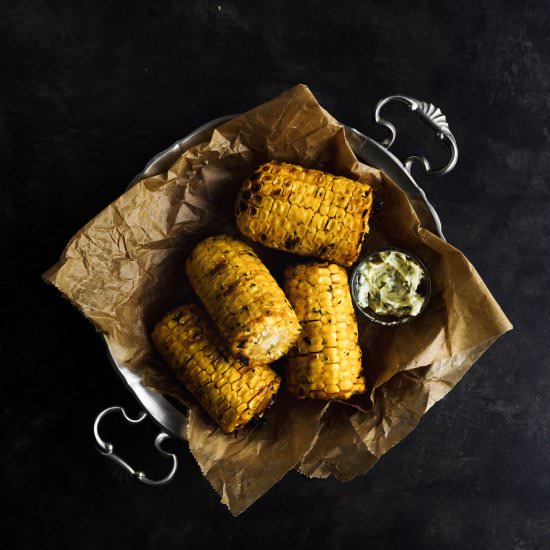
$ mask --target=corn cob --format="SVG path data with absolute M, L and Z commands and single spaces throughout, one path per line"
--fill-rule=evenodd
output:
M 270 367 L 262 365 L 253 367 L 244 364 L 230 355 L 224 346 L 223 340 L 203 309 L 195 304 L 186 304 L 175 309 L 162 318 L 156 326 L 152 334 L 152 338 L 157 348 L 174 371 L 176 375 L 223 430 L 229 433 L 247 424 L 253 417 L 261 415 L 270 403 L 280 384 L 280 378 Z
M 358 344 L 358 330 L 348 284 L 347 274 L 344 268 L 335 264 L 320 263 L 289 266 L 285 272 L 285 290 L 302 326 L 302 331 L 297 344 L 290 353 L 286 377 L 288 391 L 300 398 L 347 399 L 354 394 L 365 392 L 365 382 L 362 370 L 362 358 L 361 349 Z
M 286 163 L 271 161 L 260 166 L 244 183 L 238 195 L 235 209 L 237 226 L 243 235 L 266 246 L 306 256 L 313 256 L 348 266 L 356 260 L 359 254 L 364 234 L 368 231 L 368 221 L 372 206 L 373 197 L 372 188 L 365 183 Z
M 193 251 L 187 261 L 187 274 L 192 286 L 224 337 L 229 348 L 234 355 L 244 361 L 253 364 L 268 364 L 283 356 L 296 342 L 301 327 L 283 291 L 250 246 L 239 240 L 226 235 L 219 235 L 202 241 Z

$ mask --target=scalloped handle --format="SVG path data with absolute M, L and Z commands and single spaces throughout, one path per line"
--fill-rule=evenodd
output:
M 102 419 L 107 415 L 113 412 L 119 412 L 128 423 L 135 424 L 141 423 L 147 417 L 147 413 L 142 412 L 138 418 L 134 419 L 130 418 L 122 407 L 114 406 L 105 409 L 99 413 L 94 422 L 94 435 L 99 452 L 103 455 L 112 460 L 125 470 L 135 479 L 141 483 L 148 485 L 157 486 L 164 485 L 172 480 L 177 470 L 178 462 L 175 454 L 167 452 L 161 448 L 162 442 L 171 437 L 167 434 L 161 431 L 155 439 L 154 443 L 156 448 L 161 455 L 172 459 L 172 466 L 170 471 L 165 477 L 158 480 L 153 480 L 147 477 L 145 473 L 134 469 L 123 459 L 115 453 L 113 444 L 105 441 L 99 436 L 99 425 Z
M 456 165 L 458 158 L 458 150 L 455 138 L 450 129 L 445 116 L 439 108 L 430 103 L 425 102 L 406 96 L 398 95 L 394 95 L 385 98 L 379 101 L 376 106 L 374 116 L 375 123 L 384 127 L 389 130 L 390 135 L 382 141 L 382 145 L 389 149 L 395 140 L 397 133 L 395 126 L 390 122 L 380 116 L 381 109 L 388 103 L 395 101 L 404 104 L 429 126 L 435 130 L 437 139 L 444 141 L 449 148 L 451 157 L 448 163 L 444 166 L 438 169 L 432 169 L 428 160 L 425 156 L 413 155 L 408 157 L 404 163 L 407 170 L 410 174 L 412 164 L 416 161 L 422 165 L 426 173 L 430 175 L 444 175 L 451 171 Z

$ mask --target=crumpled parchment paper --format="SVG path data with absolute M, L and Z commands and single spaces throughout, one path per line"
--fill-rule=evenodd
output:
M 422 226 L 405 194 L 381 172 L 358 162 L 346 140 L 343 127 L 320 106 L 306 85 L 298 85 L 270 101 L 216 128 L 210 140 L 186 151 L 166 172 L 138 182 L 89 222 L 69 241 L 58 263 L 44 274 L 44 279 L 58 288 L 105 336 L 115 359 L 141 374 L 146 385 L 178 398 L 189 410 L 188 444 L 202 471 L 234 516 L 242 512 L 294 467 L 308 476 L 349 479 L 368 471 L 380 456 L 406 436 L 433 404 L 446 395 L 487 348 L 512 326 L 469 261 L 457 250 Z M 339 402 L 297 401 L 281 390 L 275 403 L 266 414 L 264 423 L 232 437 L 221 432 L 173 377 L 153 348 L 148 334 L 161 315 L 185 299 L 189 290 L 184 271 L 185 259 L 196 242 L 232 224 L 234 198 L 241 183 L 257 164 L 270 159 L 285 160 L 370 182 L 383 206 L 373 217 L 363 250 L 389 244 L 410 250 L 424 261 L 432 277 L 432 297 L 426 311 L 414 322 L 395 328 L 379 327 L 360 320 L 360 337 L 370 392 L 344 404 Z M 302 261 L 299 257 L 258 247 L 258 251 L 277 278 L 287 263 Z

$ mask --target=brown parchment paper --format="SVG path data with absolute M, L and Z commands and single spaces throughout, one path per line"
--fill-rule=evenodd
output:
M 103 210 L 70 240 L 59 262 L 43 275 L 80 309 L 108 341 L 115 358 L 141 374 L 146 385 L 177 398 L 189 408 L 189 424 L 185 436 L 201 470 L 235 516 L 242 512 L 294 467 L 308 476 L 350 479 L 369 470 L 379 457 L 408 434 L 433 404 L 443 397 L 498 337 L 513 328 L 470 262 L 457 250 L 422 227 L 405 194 L 381 172 L 358 162 L 348 144 L 342 126 L 320 106 L 307 87 L 300 85 L 217 128 L 209 141 L 186 151 L 167 172 L 140 181 Z M 222 433 L 185 392 L 153 350 L 148 334 L 158 317 L 187 298 L 188 286 L 184 272 L 185 259 L 194 245 L 205 236 L 232 228 L 233 202 L 240 184 L 258 163 L 270 159 L 284 160 L 355 177 L 373 185 L 384 206 L 374 215 L 365 245 L 366 249 L 385 244 L 400 246 L 417 254 L 427 265 L 432 278 L 432 297 L 425 313 L 413 322 L 396 328 L 379 327 L 360 320 L 360 337 L 370 392 L 345 404 L 293 400 L 283 389 L 261 425 L 231 437 Z M 277 278 L 286 264 L 301 258 L 261 248 L 257 250 Z

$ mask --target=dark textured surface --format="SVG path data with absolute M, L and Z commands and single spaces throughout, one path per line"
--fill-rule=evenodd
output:
M 422 2 L 327 2 L 311 4 L 245 2 L 37 1 L 3 2 L 0 23 L 1 74 L 0 135 L 2 170 L 1 231 L 3 258 L 12 262 L 12 277 L 3 285 L 2 376 L 2 524 L 0 546 L 7 548 L 316 548 L 418 548 L 541 549 L 550 548 L 550 369 L 549 352 L 550 215 L 549 152 L 550 43 L 548 36 L 550 5 L 546 2 Z M 369 119 L 378 98 L 400 92 L 441 105 L 458 139 L 461 156 L 455 172 L 438 181 L 418 175 L 441 216 L 448 239 L 468 255 L 517 328 L 494 346 L 449 396 L 433 408 L 410 437 L 386 456 L 368 475 L 345 484 L 330 480 L 309 480 L 291 473 L 246 513 L 233 520 L 207 484 L 183 444 L 176 446 L 182 465 L 174 483 L 163 489 L 140 488 L 115 477 L 92 448 L 91 421 L 99 410 L 115 403 L 138 409 L 109 367 L 101 341 L 81 315 L 39 280 L 73 232 L 119 194 L 127 182 L 153 154 L 207 120 L 255 106 L 298 82 L 306 82 L 334 116 L 379 138 Z M 444 157 L 429 132 L 395 108 L 403 135 L 396 152 L 427 152 Z M 133 427 L 131 433 L 143 446 L 129 440 L 126 448 L 152 471 L 162 466 L 148 448 L 155 428 Z M 123 436 L 123 425 L 114 419 L 105 434 L 119 441 Z

